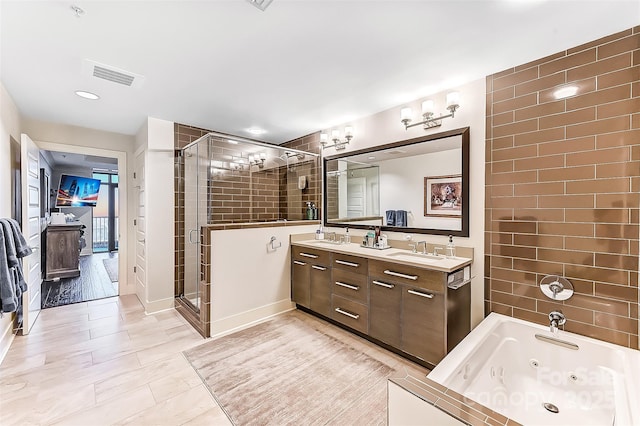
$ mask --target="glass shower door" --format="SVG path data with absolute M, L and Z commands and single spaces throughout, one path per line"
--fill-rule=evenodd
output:
M 184 169 L 184 283 L 181 297 L 199 311 L 201 307 L 200 280 L 200 258 L 201 246 L 200 227 L 206 223 L 206 202 L 206 191 L 207 155 L 207 144 L 197 143 L 183 151 Z

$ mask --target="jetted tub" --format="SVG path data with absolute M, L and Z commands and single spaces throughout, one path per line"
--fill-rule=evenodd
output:
M 640 425 L 640 351 L 631 349 L 563 331 L 552 333 L 547 327 L 495 313 L 491 313 L 429 373 L 427 377 L 524 425 Z

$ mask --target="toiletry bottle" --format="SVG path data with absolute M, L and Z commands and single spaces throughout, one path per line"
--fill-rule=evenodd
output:
M 309 220 L 313 218 L 313 214 L 311 206 L 311 202 L 306 202 L 307 208 L 306 207 L 305 218 Z
M 344 240 L 345 244 L 349 244 L 351 241 L 350 235 L 349 233 L 349 229 L 347 226 L 345 233 Z
M 312 205 L 313 220 L 317 220 L 318 218 L 318 209 L 313 202 Z
M 320 240 L 324 240 L 324 231 L 322 225 L 320 225 L 318 236 L 319 241 Z
M 375 228 L 375 238 L 374 242 L 375 246 L 380 246 L 381 243 L 380 238 L 380 232 L 381 234 L 380 228 L 381 227 L 377 226 Z
M 446 257 L 451 258 L 455 257 L 456 255 L 456 251 L 455 246 L 453 240 L 453 236 L 449 234 L 449 241 L 446 248 Z

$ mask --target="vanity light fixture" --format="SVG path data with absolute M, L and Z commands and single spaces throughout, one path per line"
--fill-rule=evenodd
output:
M 255 154 L 251 154 L 248 156 L 249 164 L 252 165 L 256 165 L 260 168 L 264 168 L 264 164 L 266 159 L 267 158 L 266 153 L 262 152 L 263 153 Z
M 346 126 L 344 132 L 345 135 L 344 140 L 340 139 L 340 130 L 331 130 L 331 139 L 334 143 L 331 145 L 327 145 L 328 141 L 328 135 L 325 133 L 321 133 L 320 140 L 321 148 L 324 149 L 333 147 L 337 150 L 341 150 L 346 148 L 346 145 L 350 143 L 350 141 L 353 137 L 353 128 L 350 126 Z
M 446 97 L 446 108 L 450 113 L 445 115 L 434 116 L 434 102 L 431 100 L 427 100 L 422 103 L 422 113 L 423 121 L 411 124 L 413 113 L 410 107 L 401 108 L 401 121 L 404 125 L 406 130 L 409 128 L 420 125 L 426 130 L 441 126 L 442 119 L 451 117 L 453 118 L 456 110 L 460 107 L 459 102 L 459 92 L 449 92 Z

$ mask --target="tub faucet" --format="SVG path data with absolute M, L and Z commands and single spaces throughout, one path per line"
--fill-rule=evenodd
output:
M 549 314 L 550 324 L 550 332 L 555 334 L 556 332 L 557 334 L 558 326 L 563 326 L 566 322 L 566 318 L 561 311 L 553 311 Z

